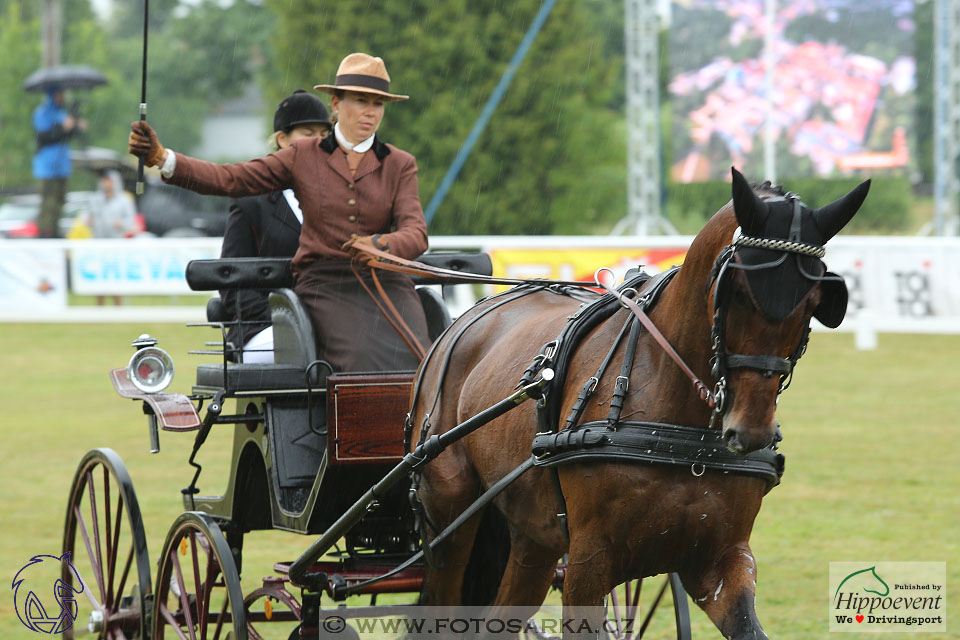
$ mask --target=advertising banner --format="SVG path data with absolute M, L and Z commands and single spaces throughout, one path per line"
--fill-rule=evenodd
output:
M 71 243 L 70 269 L 72 289 L 75 293 L 91 295 L 172 295 L 192 293 L 185 279 L 186 265 L 190 260 L 216 258 L 220 253 L 220 239 L 198 239 L 156 240 L 84 241 Z
M 61 311 L 66 307 L 67 295 L 66 263 L 64 251 L 58 246 L 49 246 L 50 243 L 25 243 L 18 241 L 6 241 L 0 248 L 0 310 L 8 313 L 20 310 L 37 310 L 53 312 Z

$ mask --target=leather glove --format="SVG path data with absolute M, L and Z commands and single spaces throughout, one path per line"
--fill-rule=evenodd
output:
M 166 158 L 166 150 L 160 143 L 156 133 L 146 121 L 136 121 L 131 124 L 131 132 L 128 139 L 128 153 L 138 157 L 143 157 L 147 166 L 160 167 Z
M 372 236 L 359 236 L 349 240 L 342 245 L 342 249 L 351 253 L 351 260 L 357 262 L 359 266 L 366 267 L 369 262 L 375 258 L 368 253 L 358 250 L 358 247 L 364 247 L 375 248 L 372 241 Z

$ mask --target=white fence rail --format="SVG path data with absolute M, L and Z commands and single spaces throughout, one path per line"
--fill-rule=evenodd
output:
M 221 248 L 219 238 L 180 239 L 0 241 L 0 322 L 81 322 L 202 321 L 203 306 L 125 307 L 84 307 L 68 305 L 68 290 L 81 295 L 181 295 L 190 293 L 183 275 L 188 260 L 217 257 Z M 840 237 L 831 241 L 825 258 L 830 269 L 845 276 L 850 292 L 850 306 L 842 330 L 919 333 L 960 333 L 960 238 L 866 237 Z M 655 272 L 681 262 L 691 237 L 564 237 L 472 236 L 468 237 L 431 237 L 432 250 L 481 250 L 490 253 L 496 274 L 514 277 L 550 277 L 568 279 L 590 279 L 598 267 L 611 267 L 620 279 L 629 267 L 641 264 Z

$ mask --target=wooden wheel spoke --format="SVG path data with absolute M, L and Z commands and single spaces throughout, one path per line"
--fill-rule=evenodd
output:
M 180 627 L 175 618 L 169 610 L 165 603 L 161 602 L 158 605 L 161 616 L 165 619 L 181 640 L 189 640 Z
M 121 573 L 119 582 L 117 586 L 116 593 L 117 598 L 122 596 L 125 585 L 132 563 L 135 553 L 134 542 L 131 540 L 130 548 L 124 567 Z
M 216 640 L 220 638 L 220 634 L 225 620 L 229 603 L 229 598 L 225 595 L 223 603 L 218 617 L 217 622 L 214 633 L 213 640 Z
M 209 614 L 209 593 L 212 587 L 211 583 L 202 581 L 200 575 L 200 555 L 198 551 L 198 546 L 207 551 L 202 538 L 198 538 L 197 531 L 190 531 L 190 538 L 191 543 L 190 547 L 193 566 L 193 576 L 195 587 L 198 612 L 198 622 L 200 638 L 206 638 Z M 206 554 L 204 566 L 208 568 L 211 561 L 209 553 Z
M 216 555 L 212 553 L 212 549 L 208 549 L 205 580 L 204 605 L 204 609 L 207 614 L 204 619 L 203 630 L 205 639 L 208 626 L 210 608 L 214 586 L 216 585 L 217 576 L 220 574 L 220 570 Z M 222 625 L 222 615 L 217 623 L 214 637 L 218 637 L 220 629 Z M 225 609 L 228 600 L 225 595 L 224 604 Z
M 190 635 L 190 640 L 197 640 L 194 627 L 192 612 L 184 583 L 182 571 L 178 555 L 178 545 L 175 545 L 171 548 L 170 553 L 176 574 L 176 583 L 179 593 L 179 597 L 182 611 L 183 611 L 187 629 Z M 199 605 L 200 596 L 196 593 L 196 599 Z M 200 611 L 200 616 L 202 620 L 202 611 Z
M 610 603 L 613 613 L 616 629 L 618 636 L 623 636 L 623 630 L 618 597 L 615 587 L 610 593 Z
M 109 594 L 111 605 L 122 596 L 122 590 L 118 588 L 115 592 L 113 589 L 116 567 L 116 563 L 119 553 L 119 542 L 121 527 L 123 507 L 123 500 L 122 495 L 118 495 L 118 499 L 114 524 L 113 536 L 110 535 L 110 530 L 109 508 L 107 510 L 108 515 L 107 520 L 107 525 L 108 532 L 107 537 L 108 547 L 107 560 L 108 562 L 107 573 L 108 596 Z M 109 505 L 109 499 L 106 504 Z
M 99 515 L 97 511 L 97 503 L 92 471 L 87 471 L 87 483 L 90 502 L 90 508 L 92 520 L 93 536 L 93 542 L 97 558 L 98 573 L 97 577 L 101 591 L 101 596 L 104 602 L 109 605 L 104 580 L 103 570 L 102 547 L 100 536 Z
M 641 627 L 638 631 L 637 636 L 638 638 L 643 636 L 653 616 L 656 611 L 669 583 L 669 575 L 664 582 L 649 609 Z
M 102 571 L 92 548 L 85 522 L 79 504 L 74 506 L 74 514 L 87 550 L 88 556 L 96 579 L 101 601 L 105 601 L 105 594 Z

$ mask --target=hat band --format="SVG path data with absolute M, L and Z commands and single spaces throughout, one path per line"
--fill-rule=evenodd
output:
M 373 76 L 362 74 L 345 74 L 336 76 L 336 87 L 359 86 L 387 93 L 389 93 L 389 81 Z

